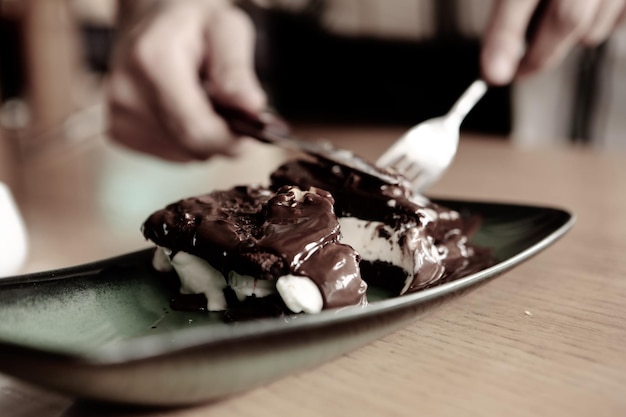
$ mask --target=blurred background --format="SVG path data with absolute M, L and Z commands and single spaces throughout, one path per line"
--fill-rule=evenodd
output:
M 106 147 L 97 157 L 80 150 L 90 143 L 102 139 L 106 130 L 106 112 L 103 103 L 103 87 L 115 34 L 116 1 L 112 0 L 0 0 L 0 180 L 12 185 L 16 196 L 26 193 L 23 209 L 30 230 L 43 231 L 33 241 L 35 250 L 55 251 L 55 236 L 66 232 L 67 222 L 60 222 L 56 230 L 49 217 L 72 218 L 81 228 L 72 232 L 84 240 L 100 229 L 82 226 L 104 219 L 109 232 L 133 230 L 132 247 L 143 244 L 136 231 L 145 214 L 174 198 L 205 191 L 214 185 L 207 179 L 218 176 L 236 181 L 249 181 L 252 164 L 220 161 L 179 167 Z M 259 0 L 239 2 L 255 21 L 257 30 L 257 70 L 275 108 L 292 122 L 308 125 L 395 127 L 398 133 L 425 119 L 444 114 L 463 91 L 479 74 L 478 66 L 480 39 L 492 2 L 488 0 Z M 626 81 L 626 33 L 623 28 L 599 48 L 578 48 L 556 69 L 506 87 L 491 89 L 462 125 L 462 130 L 492 137 L 494 141 L 513 141 L 522 146 L 575 146 L 603 152 L 626 151 Z M 190 181 L 186 187 L 184 179 L 203 177 L 207 181 Z M 146 186 L 157 177 L 160 188 Z M 123 208 L 113 206 L 113 201 L 125 201 Z M 262 178 L 266 174 L 257 171 L 252 178 Z M 281 155 L 268 155 L 268 160 L 280 159 Z M 58 169 L 64 164 L 72 164 L 72 168 Z M 97 198 L 80 197 L 97 193 Z
M 258 31 L 257 69 L 270 94 L 273 105 L 293 120 L 412 124 L 429 117 L 443 114 L 468 84 L 477 77 L 480 39 L 491 5 L 489 0 L 259 0 L 240 2 L 253 18 Z M 101 82 L 107 71 L 108 58 L 115 35 L 115 0 L 0 0 L 0 96 L 2 104 L 2 125 L 5 130 L 31 137 L 59 126 L 78 111 L 87 109 L 99 102 Z M 624 123 L 614 109 L 626 103 L 626 51 L 626 35 L 618 32 L 610 42 L 597 48 L 576 50 L 560 68 L 515 86 L 492 89 L 464 123 L 464 129 L 513 138 L 530 143 L 543 143 L 547 140 L 589 144 L 603 148 L 626 148 L 621 137 Z M 42 143 L 27 143 L 21 147 L 38 146 Z

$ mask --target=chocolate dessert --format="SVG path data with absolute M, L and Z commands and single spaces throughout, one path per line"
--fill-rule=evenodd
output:
M 280 167 L 271 175 L 272 187 L 277 188 L 287 184 L 294 184 L 305 189 L 309 187 L 318 187 L 329 191 L 335 199 L 335 208 L 344 238 L 343 242 L 354 247 L 361 257 L 360 269 L 363 277 L 369 284 L 384 287 L 398 294 L 404 294 L 448 281 L 478 271 L 493 262 L 488 251 L 470 244 L 468 236 L 472 225 L 463 220 L 458 212 L 433 203 L 424 197 L 413 193 L 408 183 L 400 177 L 398 181 L 391 184 L 370 176 L 362 175 L 357 171 L 325 161 L 295 160 Z
M 206 295 L 207 309 L 214 311 L 236 307 L 250 297 L 263 298 L 277 293 L 290 312 L 318 313 L 322 309 L 364 304 L 367 285 L 361 278 L 358 263 L 360 258 L 354 249 L 339 242 L 340 233 L 338 221 L 333 208 L 334 200 L 328 192 L 312 187 L 305 191 L 293 186 L 281 187 L 274 192 L 267 188 L 242 186 L 180 201 L 151 215 L 144 224 L 143 235 L 161 248 L 155 257 L 155 268 L 162 270 L 174 269 L 181 280 L 181 292 L 189 294 L 200 293 Z
M 180 280 L 181 298 L 176 301 L 177 306 L 194 305 L 213 311 L 227 310 L 233 318 L 241 311 L 264 310 L 259 315 L 290 313 L 317 313 L 324 309 L 366 304 L 367 284 L 384 288 L 398 295 L 419 290 L 469 274 L 487 266 L 492 261 L 488 252 L 468 243 L 469 227 L 458 212 L 433 203 L 424 197 L 413 193 L 403 177 L 390 171 L 391 182 L 318 158 L 318 160 L 295 160 L 282 165 L 272 174 L 270 187 L 242 186 L 182 200 L 152 214 L 143 225 L 144 236 L 158 246 L 154 260 L 155 269 L 162 271 L 175 271 Z

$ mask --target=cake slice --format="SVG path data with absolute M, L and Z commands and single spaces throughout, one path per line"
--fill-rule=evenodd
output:
M 154 260 L 155 268 L 162 271 L 174 270 L 181 280 L 181 293 L 192 295 L 183 302 L 214 311 L 227 310 L 236 312 L 268 309 L 274 312 L 317 313 L 324 309 L 366 304 L 367 285 L 379 286 L 399 295 L 416 291 L 467 275 L 491 264 L 492 259 L 488 251 L 469 243 L 472 226 L 457 211 L 438 205 L 411 191 L 410 184 L 399 174 L 387 170 L 388 182 L 323 159 L 289 161 L 271 174 L 269 187 L 242 186 L 182 200 L 152 214 L 143 225 L 144 236 L 158 246 Z
M 493 263 L 489 252 L 469 243 L 472 224 L 466 223 L 458 212 L 433 203 L 424 197 L 413 193 L 408 182 L 398 175 L 398 182 L 386 183 L 376 178 L 363 175 L 347 167 L 324 161 L 295 160 L 282 165 L 271 176 L 272 187 L 278 188 L 286 184 L 293 184 L 305 189 L 309 187 L 318 187 L 329 191 L 335 199 L 335 207 L 343 236 L 343 242 L 352 246 L 361 256 L 360 271 L 368 284 L 386 288 L 397 294 L 412 292 L 466 275 L 481 269 Z
M 311 186 L 304 190 L 294 186 L 279 187 L 275 191 L 262 187 L 241 186 L 179 201 L 151 215 L 143 225 L 143 235 L 158 246 L 154 261 L 155 268 L 162 271 L 175 270 L 181 282 L 181 294 L 205 294 L 207 310 L 218 311 L 237 307 L 237 303 L 279 295 L 286 308 L 292 312 L 318 313 L 323 309 L 365 304 L 367 284 L 361 279 L 358 253 L 350 246 L 340 243 L 340 227 L 334 211 L 334 199 L 328 192 Z

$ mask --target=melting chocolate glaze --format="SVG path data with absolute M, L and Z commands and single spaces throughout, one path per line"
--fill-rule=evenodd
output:
M 468 224 L 457 212 L 416 197 L 412 193 L 408 183 L 400 175 L 393 185 L 324 160 L 315 161 L 297 160 L 284 164 L 272 174 L 270 188 L 242 186 L 182 200 L 156 212 L 147 219 L 143 227 L 144 236 L 158 245 L 171 249 L 174 253 L 184 251 L 204 259 L 225 276 L 231 271 L 270 281 L 287 274 L 309 276 L 321 290 L 325 308 L 364 304 L 367 285 L 362 279 L 398 294 L 410 278 L 408 292 L 440 284 L 479 270 L 493 263 L 490 252 L 468 243 L 468 233 L 476 228 L 476 219 Z M 381 222 L 394 228 L 415 228 L 419 234 L 417 248 L 427 248 L 427 239 L 434 242 L 443 260 L 443 265 L 427 250 L 417 251 L 422 260 L 419 272 L 412 278 L 402 268 L 383 262 L 361 262 L 358 254 L 349 246 L 339 243 L 340 233 L 337 216 Z M 226 320 L 232 321 L 270 315 L 282 315 L 288 312 L 278 295 L 261 298 L 249 297 L 241 303 L 227 288 L 225 292 L 229 308 L 225 315 Z M 177 298 L 181 309 L 189 308 L 184 303 L 201 304 L 202 300 Z M 385 239 L 394 238 L 381 226 L 378 236 Z
M 296 185 L 304 189 L 315 187 L 330 191 L 335 200 L 335 210 L 339 216 L 354 216 L 366 220 L 373 220 L 380 221 L 393 226 L 416 220 L 414 204 L 409 204 L 408 199 L 410 195 L 399 176 L 398 184 L 387 184 L 373 177 L 361 176 L 350 168 L 321 161 L 317 162 L 302 160 L 295 160 L 287 163 L 279 167 L 271 176 L 272 188 L 277 188 L 287 185 Z M 395 200 L 397 205 L 395 210 L 390 210 L 389 200 Z
M 362 176 L 357 172 L 345 166 L 339 166 L 323 160 L 319 161 L 295 160 L 282 165 L 271 175 L 272 187 L 277 188 L 287 184 L 294 184 L 303 188 L 316 187 L 328 190 L 334 198 L 337 215 L 341 217 L 355 217 L 363 220 L 378 221 L 396 228 L 400 226 L 413 226 L 423 230 L 421 239 L 433 239 L 443 258 L 443 264 L 428 261 L 426 252 L 422 261 L 420 270 L 409 286 L 408 292 L 414 291 L 464 276 L 493 264 L 493 260 L 487 250 L 468 243 L 468 233 L 476 229 L 476 220 L 466 223 L 459 213 L 415 196 L 410 189 L 410 184 L 401 180 L 394 184 L 387 184 L 375 178 Z M 399 292 L 407 278 L 406 272 L 392 265 L 379 262 L 365 264 L 361 266 L 362 277 L 369 283 Z M 385 230 L 380 228 L 380 237 L 387 238 Z
M 282 187 L 275 192 L 261 187 L 236 187 L 230 190 L 218 191 L 197 197 L 182 200 L 152 214 L 144 223 L 143 232 L 145 237 L 160 246 L 171 248 L 174 252 L 183 251 L 204 259 L 225 276 L 231 271 L 261 279 L 274 280 L 281 276 L 289 274 L 307 276 L 316 283 L 322 294 L 325 308 L 337 307 L 364 303 L 367 285 L 362 281 L 358 265 L 359 255 L 349 246 L 339 243 L 339 226 L 333 207 L 334 200 L 328 192 L 314 189 L 306 193 L 295 187 Z

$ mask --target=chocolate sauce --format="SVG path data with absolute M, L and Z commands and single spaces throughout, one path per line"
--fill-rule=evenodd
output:
M 494 263 L 488 251 L 470 244 L 467 239 L 470 227 L 475 230 L 475 219 L 468 223 L 455 211 L 414 195 L 406 180 L 391 184 L 370 177 L 362 176 L 356 171 L 324 161 L 295 160 L 280 166 L 271 176 L 272 186 L 276 188 L 288 184 L 294 184 L 300 187 L 318 187 L 329 191 L 335 199 L 335 209 L 339 217 L 355 217 L 362 220 L 377 221 L 395 228 L 416 228 L 420 233 L 415 243 L 419 269 L 413 277 L 409 277 L 390 264 L 378 262 L 362 264 L 361 269 L 362 276 L 368 283 L 387 288 L 400 289 L 405 287 L 407 279 L 411 280 L 406 287 L 406 292 L 416 291 L 439 283 L 446 282 L 479 270 Z M 434 244 L 441 251 L 435 260 L 426 249 Z M 382 226 L 378 231 L 381 238 L 391 238 Z M 390 282 L 382 282 L 383 275 Z M 399 242 L 403 247 L 407 242 Z
M 296 185 L 304 189 L 315 187 L 330 191 L 335 200 L 335 210 L 340 217 L 348 217 L 353 216 L 361 219 L 380 221 L 395 227 L 410 221 L 420 221 L 416 211 L 419 207 L 409 201 L 410 193 L 405 181 L 398 176 L 398 183 L 389 184 L 371 176 L 362 176 L 357 172 L 349 168 L 324 162 L 317 162 L 302 160 L 295 160 L 287 163 L 279 167 L 271 176 L 272 187 L 276 189 L 285 185 Z M 395 207 L 391 211 L 389 203 L 393 199 Z
M 367 286 L 361 279 L 358 263 L 360 257 L 350 246 L 338 243 L 340 235 L 339 224 L 333 208 L 334 200 L 329 192 L 312 188 L 310 192 L 305 193 L 294 187 L 282 187 L 266 206 L 266 219 L 262 227 L 263 232 L 258 241 L 259 246 L 280 255 L 290 263 L 289 273 L 308 277 L 316 283 L 322 294 L 325 308 L 330 308 L 363 303 Z
M 361 304 L 365 302 L 366 283 L 361 278 L 358 266 L 359 255 L 349 246 L 339 243 L 339 225 L 333 209 L 334 200 L 328 192 L 314 189 L 306 193 L 295 187 L 282 187 L 275 193 L 265 188 L 237 187 L 230 190 L 218 191 L 202 196 L 182 200 L 154 213 L 144 223 L 143 232 L 145 237 L 160 246 L 192 254 L 205 260 L 225 276 L 231 271 L 261 279 L 272 280 L 287 274 L 307 276 L 316 283 L 322 294 L 325 308 Z
M 272 174 L 270 188 L 242 186 L 182 200 L 156 212 L 147 219 L 143 227 L 144 237 L 175 252 L 183 251 L 204 259 L 226 277 L 232 271 L 262 280 L 274 280 L 289 274 L 309 277 L 319 288 L 326 308 L 366 304 L 366 282 L 400 293 L 415 291 L 455 279 L 483 268 L 493 263 L 489 252 L 468 242 L 469 227 L 475 228 L 475 221 L 468 225 L 458 212 L 435 204 L 413 194 L 407 181 L 398 175 L 398 182 L 388 183 L 374 177 L 360 175 L 357 171 L 322 160 L 314 162 L 299 160 L 284 164 Z M 337 217 L 355 217 L 362 220 L 380 222 L 384 225 L 377 229 L 378 238 L 394 239 L 388 228 L 401 231 L 399 245 L 415 252 L 417 270 L 411 275 L 401 267 L 377 260 L 362 262 L 358 253 L 350 246 L 340 243 L 341 231 Z M 261 298 L 249 297 L 242 302 L 226 287 L 227 320 L 238 320 L 253 317 L 282 315 L 289 311 L 277 294 Z M 189 298 L 195 305 L 204 301 L 199 298 Z M 185 298 L 174 299 L 184 303 Z

